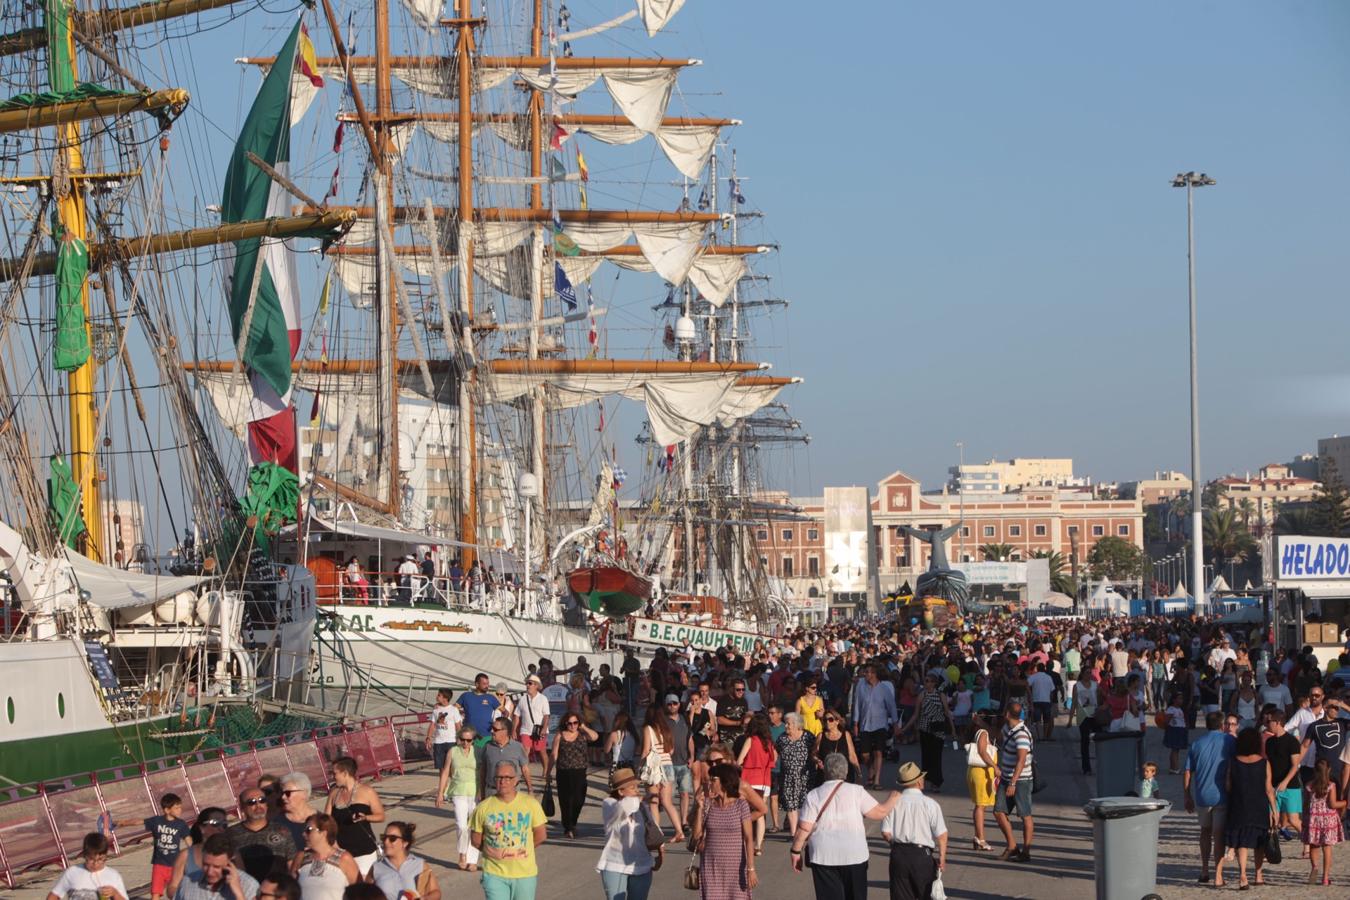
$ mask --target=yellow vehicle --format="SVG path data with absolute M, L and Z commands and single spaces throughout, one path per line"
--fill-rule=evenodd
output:
M 956 625 L 959 612 L 956 604 L 944 598 L 931 596 L 920 598 L 913 598 L 906 602 L 897 605 L 897 615 L 900 621 L 908 623 L 912 622 L 920 624 L 923 628 L 931 630 L 943 630 Z

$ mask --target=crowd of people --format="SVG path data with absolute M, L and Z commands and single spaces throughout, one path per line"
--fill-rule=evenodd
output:
M 1272 840 L 1300 847 L 1313 883 L 1329 884 L 1333 848 L 1342 839 L 1350 778 L 1350 653 L 1323 668 L 1310 648 L 1274 651 L 1260 627 L 1224 626 L 1201 618 L 1069 619 L 1032 623 L 1013 615 L 964 619 L 957 627 L 936 634 L 893 619 L 838 623 L 759 642 L 752 651 L 657 648 L 645 665 L 631 652 L 616 671 L 581 660 L 566 670 L 540 660 L 516 697 L 483 674 L 467 692 L 441 690 L 424 739 L 440 777 L 434 799 L 454 819 L 456 868 L 476 874 L 487 900 L 534 900 L 539 876 L 536 849 L 546 841 L 574 841 L 594 774 L 605 776 L 608 792 L 598 808 L 603 844 L 595 865 L 606 900 L 645 900 L 669 853 L 685 847 L 690 862 L 671 875 L 709 900 L 748 900 L 759 885 L 759 860 L 776 853 L 798 871 L 809 869 L 817 897 L 859 900 L 867 894 L 868 821 L 877 821 L 889 854 L 889 894 L 893 899 L 929 898 L 946 867 L 950 830 L 935 796 L 960 776 L 946 770 L 964 748 L 971 848 L 1017 864 L 1035 859 L 1035 795 L 1044 779 L 1037 767 L 1041 747 L 1058 738 L 1076 741 L 1083 773 L 1093 767 L 1093 734 L 1160 728 L 1169 758 L 1165 776 L 1155 760 L 1140 773 L 1135 792 L 1157 796 L 1166 777 L 1200 823 L 1199 880 L 1224 884 L 1225 865 L 1236 864 L 1240 884 L 1261 883 Z M 430 866 L 415 854 L 412 823 L 388 821 L 377 792 L 357 779 L 354 761 L 334 763 L 335 786 L 320 811 L 311 806 L 310 785 L 301 772 L 266 779 L 239 795 L 242 821 L 227 828 L 224 810 L 200 810 L 190 835 L 165 796 L 162 821 L 144 823 L 155 837 L 153 896 L 199 898 L 438 900 L 440 889 Z M 106 865 L 106 838 L 92 834 L 86 842 L 85 866 L 71 868 L 51 891 L 56 900 L 96 883 L 107 900 L 127 895 Z M 992 812 L 1003 848 L 990 844 L 985 819 Z M 905 761 L 888 785 L 885 763 Z

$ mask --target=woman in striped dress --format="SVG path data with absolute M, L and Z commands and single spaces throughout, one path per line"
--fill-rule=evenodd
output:
M 703 807 L 694 827 L 694 847 L 701 853 L 700 872 L 700 900 L 750 900 L 758 881 L 754 863 L 752 822 L 755 817 L 748 803 L 740 797 L 740 776 L 738 768 L 726 762 L 711 766 L 709 773 L 709 788 L 710 802 Z

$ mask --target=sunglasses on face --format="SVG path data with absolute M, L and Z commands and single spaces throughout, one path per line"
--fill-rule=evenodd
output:
M 305 793 L 299 789 L 287 789 L 281 791 L 281 795 L 283 798 L 298 793 Z
M 244 805 L 249 806 L 261 805 L 266 803 L 267 799 L 264 797 L 253 797 L 255 798 L 250 798 L 243 801 Z
M 381 836 L 384 842 L 397 841 L 402 841 L 406 838 L 400 834 L 394 833 L 387 833 Z
M 227 823 L 223 820 L 214 818 L 198 822 L 199 827 L 209 827 L 224 828 Z
M 305 834 L 309 834 L 320 830 L 317 826 L 311 825 L 307 825 L 303 830 Z

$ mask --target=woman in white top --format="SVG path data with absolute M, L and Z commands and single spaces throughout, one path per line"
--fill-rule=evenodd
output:
M 1098 685 L 1092 680 L 1090 670 L 1084 669 L 1080 674 L 1078 681 L 1074 683 L 1073 694 L 1073 720 L 1075 725 L 1081 725 L 1084 720 L 1093 715 L 1099 702 Z
M 660 868 L 664 858 L 662 847 L 650 852 L 646 844 L 646 825 L 649 820 L 654 822 L 654 809 L 645 808 L 639 793 L 639 780 L 631 768 L 618 768 L 613 774 L 611 795 L 603 801 L 602 817 L 607 839 L 595 868 L 600 874 L 606 899 L 647 900 L 652 880 L 652 872 Z M 649 795 L 648 802 L 652 808 L 656 806 L 656 797 Z
M 307 819 L 304 830 L 305 846 L 294 858 L 291 864 L 291 872 L 299 881 L 304 900 L 341 900 L 346 887 L 356 882 L 359 876 L 357 864 L 351 854 L 337 846 L 338 823 L 329 814 L 317 813 Z
M 652 779 L 647 782 L 649 795 L 655 798 L 669 817 L 676 832 L 673 839 L 676 843 L 685 841 L 683 823 L 673 803 L 674 771 L 671 754 L 674 738 L 670 722 L 662 705 L 654 703 L 648 710 L 643 729 L 641 754 L 639 758 L 644 768 L 651 762 L 652 771 L 643 773 Z
M 82 897 L 98 895 L 101 900 L 127 900 L 128 893 L 122 878 L 116 870 L 107 866 L 109 843 L 106 836 L 96 831 L 85 835 L 82 848 L 83 864 L 72 865 L 65 870 L 50 890 L 47 900 L 63 900 L 69 895 Z
M 855 886 L 854 897 L 867 896 L 867 864 L 870 853 L 866 831 L 866 822 L 883 820 L 899 800 L 900 793 L 894 790 L 884 803 L 879 803 L 863 786 L 847 783 L 848 761 L 842 754 L 830 753 L 824 761 L 825 783 L 808 793 L 802 806 L 790 850 L 793 870 L 802 871 L 804 853 L 809 842 L 812 869 L 831 869 L 836 883 Z

